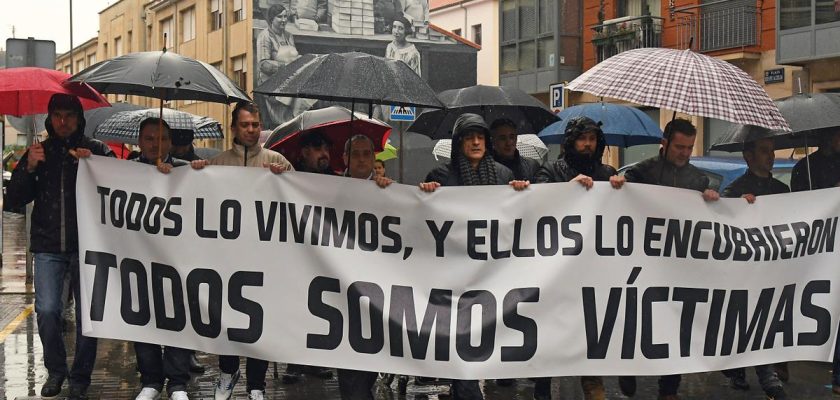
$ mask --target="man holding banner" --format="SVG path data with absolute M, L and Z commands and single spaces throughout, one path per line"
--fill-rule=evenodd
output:
M 709 179 L 703 172 L 689 163 L 694 146 L 697 133 L 696 129 L 690 121 L 683 119 L 674 119 L 665 126 L 665 136 L 662 140 L 660 154 L 637 164 L 626 171 L 625 178 L 627 182 L 673 187 L 700 191 L 704 200 L 709 201 L 717 201 L 720 196 L 718 192 L 709 188 Z M 661 376 L 659 380 L 659 400 L 676 400 L 681 378 L 680 374 Z M 633 396 L 636 391 L 636 378 L 631 376 L 621 376 L 619 380 L 620 389 L 626 396 Z

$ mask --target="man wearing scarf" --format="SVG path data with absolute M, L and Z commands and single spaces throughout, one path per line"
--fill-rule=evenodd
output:
M 601 160 L 606 146 L 606 139 L 598 123 L 588 117 L 578 117 L 569 121 L 566 128 L 562 156 L 553 162 L 545 165 L 534 176 L 535 183 L 578 182 L 588 190 L 593 186 L 594 181 L 608 181 L 616 188 L 620 188 L 624 182 L 623 177 L 618 176 L 616 170 L 611 166 L 603 164 Z M 601 376 L 586 376 L 580 378 L 585 400 L 601 400 L 605 399 L 603 380 Z M 551 377 L 543 377 L 536 380 L 534 392 L 534 398 L 540 400 L 547 400 L 551 398 Z
M 513 173 L 508 168 L 493 160 L 492 155 L 492 141 L 489 128 L 481 116 L 469 113 L 464 113 L 454 123 L 450 162 L 429 172 L 424 182 L 419 184 L 421 191 L 430 192 L 441 186 L 505 185 L 509 184 L 516 190 L 522 190 L 528 187 L 530 181 L 515 180 Z M 484 399 L 477 380 L 452 380 L 452 400 L 477 400 Z

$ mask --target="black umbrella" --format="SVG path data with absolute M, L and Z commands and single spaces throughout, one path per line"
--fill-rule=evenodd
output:
M 516 88 L 479 85 L 465 88 L 445 91 L 438 96 L 446 107 L 446 110 L 425 110 L 408 129 L 411 132 L 423 134 L 433 139 L 450 138 L 452 128 L 456 119 L 463 113 L 474 113 L 483 116 L 488 124 L 499 118 L 508 118 L 518 125 L 518 134 L 536 134 L 559 119 L 547 106 L 532 96 Z
M 767 138 L 773 139 L 776 150 L 804 147 L 807 145 L 807 139 L 805 134 L 795 135 L 785 131 L 771 130 L 759 126 L 734 124 L 714 143 L 710 146 L 710 150 L 733 152 L 743 151 L 745 143 Z
M 166 51 L 128 53 L 127 54 L 100 62 L 72 76 L 68 81 L 78 81 L 87 83 L 101 93 L 114 94 L 136 95 L 167 100 L 195 100 L 222 103 L 229 103 L 239 101 L 252 101 L 249 97 L 218 69 L 206 63 Z
M 254 90 L 257 94 L 368 104 L 369 111 L 373 104 L 443 108 L 442 104 L 428 84 L 402 61 L 389 59 L 357 52 L 317 55 L 305 55 L 284 67 Z

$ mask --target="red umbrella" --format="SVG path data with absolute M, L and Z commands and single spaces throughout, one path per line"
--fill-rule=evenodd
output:
M 264 147 L 280 152 L 292 163 L 296 163 L 300 156 L 300 138 L 308 132 L 319 131 L 332 142 L 330 154 L 331 166 L 336 171 L 344 170 L 345 166 L 342 158 L 345 142 L 354 135 L 360 134 L 368 137 L 373 141 L 376 153 L 382 151 L 391 132 L 391 128 L 389 125 L 360 113 L 353 113 L 352 118 L 349 110 L 342 107 L 335 106 L 317 110 L 306 111 L 275 129 L 266 141 Z
M 65 82 L 70 75 L 61 71 L 32 67 L 20 67 L 16 68 L 0 69 L 0 114 L 8 115 L 21 116 L 46 113 L 49 100 L 54 94 L 59 93 L 69 94 L 78 96 L 85 110 L 100 107 L 111 106 L 104 97 L 87 84 L 75 82 Z
M 131 151 L 124 143 L 109 141 L 106 142 L 106 145 L 113 151 L 115 155 L 118 159 L 127 159 Z

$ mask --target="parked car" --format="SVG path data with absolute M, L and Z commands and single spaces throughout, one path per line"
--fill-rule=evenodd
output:
M 740 157 L 691 157 L 690 163 L 703 171 L 710 178 L 710 187 L 716 191 L 721 192 L 735 180 L 746 172 L 747 168 L 746 162 Z M 772 171 L 773 177 L 789 185 L 793 166 L 796 164 L 797 160 L 789 159 L 776 159 L 774 163 L 774 167 Z M 619 174 L 623 175 L 625 171 L 636 163 L 624 166 L 619 169 Z

